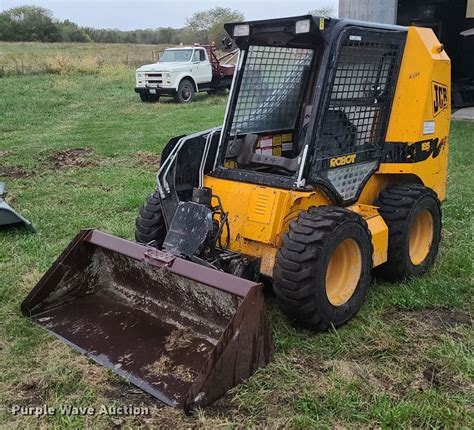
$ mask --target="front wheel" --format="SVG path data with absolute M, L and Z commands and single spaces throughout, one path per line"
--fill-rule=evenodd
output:
M 290 318 L 303 325 L 318 331 L 324 331 L 331 327 L 339 327 L 354 317 L 365 301 L 369 285 L 372 266 L 372 246 L 370 233 L 366 222 L 357 214 L 341 207 L 311 207 L 307 212 L 300 213 L 298 220 L 290 223 L 289 230 L 283 237 L 281 247 L 278 252 L 274 272 L 274 291 L 281 308 Z
M 151 244 L 159 249 L 162 245 L 166 235 L 166 229 L 162 211 L 158 191 L 154 194 L 150 194 L 147 198 L 146 202 L 141 206 L 135 225 L 136 225 L 135 236 L 137 242 L 144 244 Z
M 146 102 L 153 103 L 158 102 L 160 98 L 160 95 L 156 94 L 140 93 L 140 98 L 142 102 Z
M 175 101 L 178 103 L 189 103 L 193 100 L 195 93 L 194 85 L 191 81 L 187 79 L 183 79 L 179 84 L 177 92 L 175 96 Z

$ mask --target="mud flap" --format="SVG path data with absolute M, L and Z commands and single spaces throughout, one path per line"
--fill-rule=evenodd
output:
M 131 382 L 168 405 L 184 408 L 188 412 L 198 406 L 206 406 L 270 361 L 273 351 L 272 335 L 266 315 L 261 285 L 178 258 L 166 253 L 93 230 L 84 230 L 76 237 L 39 282 L 21 305 L 23 314 L 68 344 Z
M 29 221 L 18 213 L 5 202 L 3 198 L 5 194 L 5 184 L 2 182 L 0 182 L 0 229 L 5 227 L 12 226 L 23 226 L 30 231 L 34 232 L 35 230 L 30 221 Z

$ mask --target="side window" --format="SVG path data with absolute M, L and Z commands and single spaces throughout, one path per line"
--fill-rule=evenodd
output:
M 202 61 L 206 61 L 206 55 L 204 50 L 199 50 L 200 55 L 200 59 L 201 63 Z
M 399 68 L 403 44 L 406 34 L 402 32 L 388 32 L 348 27 L 342 34 L 337 46 L 337 56 L 331 65 L 329 73 L 330 79 L 327 89 L 327 97 L 316 145 L 317 168 L 312 174 L 319 179 L 326 179 L 344 202 L 355 198 L 364 180 L 378 165 Z
M 380 148 L 384 136 L 385 124 L 392 100 L 392 89 L 396 81 L 400 52 L 400 43 L 387 34 L 381 34 L 368 31 L 348 30 L 339 44 L 338 58 L 332 68 L 333 81 L 329 89 L 329 99 L 325 114 L 325 119 L 320 142 L 320 150 L 327 156 L 341 155 L 361 151 L 372 148 Z
M 193 62 L 201 61 L 200 60 L 200 50 L 195 50 L 193 56 Z

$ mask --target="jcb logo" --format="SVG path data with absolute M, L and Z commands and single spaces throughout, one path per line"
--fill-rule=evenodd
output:
M 433 81 L 433 115 L 436 116 L 441 112 L 448 107 L 448 88 L 444 85 Z
M 352 164 L 355 163 L 356 159 L 356 154 L 353 154 L 345 156 L 337 157 L 330 159 L 330 168 L 343 166 L 348 164 Z

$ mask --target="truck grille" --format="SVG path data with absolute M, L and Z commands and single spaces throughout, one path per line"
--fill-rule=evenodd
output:
M 162 79 L 162 73 L 148 73 L 146 74 L 145 75 L 145 82 L 147 85 L 150 84 L 160 84 L 163 82 Z

